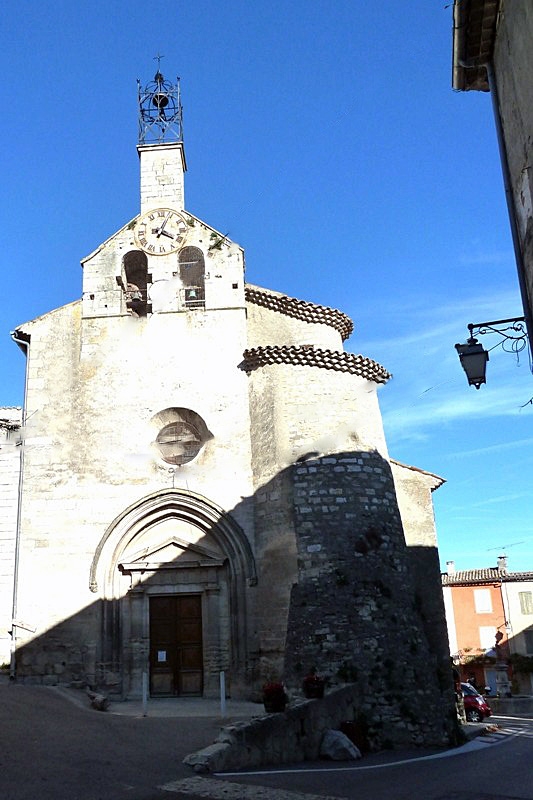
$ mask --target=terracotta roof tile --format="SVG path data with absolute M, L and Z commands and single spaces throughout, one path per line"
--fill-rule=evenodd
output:
M 244 371 L 249 372 L 261 367 L 273 364 L 291 364 L 289 365 L 315 367 L 359 375 L 365 379 L 384 384 L 392 377 L 382 365 L 361 355 L 355 355 L 341 351 L 292 345 L 281 346 L 271 345 L 269 346 L 252 348 L 244 351 L 243 356 L 244 360 L 240 366 Z
M 458 571 L 451 573 L 441 573 L 442 586 L 461 585 L 471 585 L 484 583 L 505 582 L 516 582 L 533 581 L 533 571 L 515 572 L 510 572 L 493 567 L 462 571 Z
M 348 316 L 339 310 L 290 297 L 259 288 L 245 285 L 245 297 L 248 302 L 264 307 L 276 312 L 310 323 L 320 323 L 328 325 L 336 329 L 340 334 L 343 340 L 347 339 L 353 331 L 353 322 Z

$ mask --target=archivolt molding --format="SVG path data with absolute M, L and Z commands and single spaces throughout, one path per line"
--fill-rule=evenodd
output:
M 115 518 L 108 527 L 97 547 L 92 562 L 90 572 L 89 587 L 92 592 L 96 592 L 103 588 L 105 596 L 109 597 L 113 591 L 113 582 L 122 553 L 136 537 L 148 528 L 174 517 L 189 522 L 212 536 L 216 541 L 227 558 L 230 570 L 234 577 L 247 580 L 249 585 L 255 585 L 257 578 L 254 557 L 249 543 L 242 529 L 224 510 L 203 496 L 187 490 L 177 489 L 166 489 L 147 496 L 131 505 Z
M 392 376 L 381 364 L 361 355 L 356 355 L 340 351 L 336 351 L 305 346 L 287 345 L 281 346 L 273 345 L 244 350 L 243 356 L 244 360 L 240 367 L 248 373 L 265 365 L 276 364 L 285 364 L 316 367 L 358 375 L 368 380 L 383 384 L 387 382 Z
M 339 310 L 290 297 L 273 294 L 245 285 L 245 299 L 249 302 L 283 314 L 287 316 L 299 319 L 307 323 L 322 323 L 334 328 L 339 332 L 344 341 L 353 333 L 354 325 L 351 319 L 345 314 Z

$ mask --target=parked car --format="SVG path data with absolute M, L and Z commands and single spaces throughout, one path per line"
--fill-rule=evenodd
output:
M 461 686 L 464 702 L 465 712 L 467 721 L 472 722 L 482 722 L 484 718 L 491 715 L 492 711 L 486 700 L 471 684 L 462 682 Z

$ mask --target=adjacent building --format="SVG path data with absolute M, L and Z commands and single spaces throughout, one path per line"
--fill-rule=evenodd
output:
M 514 0 L 454 0 L 453 75 L 453 88 L 462 91 L 486 91 L 491 93 L 505 189 L 523 307 L 530 344 L 533 340 L 533 112 L 531 100 L 533 93 L 533 4 Z
M 532 675 L 533 667 L 533 636 L 533 572 L 508 572 L 507 567 L 507 557 L 499 556 L 497 566 L 463 571 L 456 571 L 454 562 L 447 562 L 447 572 L 442 574 L 442 583 L 451 655 L 454 662 L 459 668 L 463 680 L 472 682 L 479 688 L 490 687 L 492 693 L 504 696 L 513 692 L 531 693 L 533 689 Z
M 14 575 L 16 571 L 15 547 L 19 490 L 21 447 L 21 433 L 22 409 L 18 407 L 0 407 L 0 665 L 5 666 L 11 662 L 11 644 Z

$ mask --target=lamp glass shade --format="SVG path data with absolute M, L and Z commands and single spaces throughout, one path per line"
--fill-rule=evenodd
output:
M 489 359 L 489 354 L 476 339 L 470 338 L 466 344 L 456 344 L 455 347 L 459 355 L 460 360 L 467 377 L 469 385 L 474 385 L 477 390 L 482 384 L 486 383 L 486 364 Z

